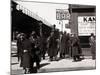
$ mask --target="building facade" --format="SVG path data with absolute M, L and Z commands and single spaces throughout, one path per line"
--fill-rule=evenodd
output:
M 71 15 L 70 24 L 71 33 L 77 34 L 79 36 L 81 44 L 81 46 L 86 48 L 89 47 L 89 40 L 88 40 L 90 36 L 91 32 L 92 33 L 96 34 L 96 6 L 84 5 L 69 5 Z

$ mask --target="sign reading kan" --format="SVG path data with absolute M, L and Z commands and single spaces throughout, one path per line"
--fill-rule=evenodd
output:
M 70 18 L 69 10 L 67 9 L 56 9 L 56 20 L 69 20 Z

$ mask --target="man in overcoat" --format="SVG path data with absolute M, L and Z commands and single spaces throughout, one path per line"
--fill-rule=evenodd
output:
M 74 35 L 72 42 L 72 56 L 74 61 L 81 61 L 80 57 L 81 51 L 79 40 L 78 36 L 75 34 Z
M 51 34 L 49 38 L 48 43 L 49 44 L 48 47 L 48 56 L 50 57 L 50 61 L 52 61 L 54 57 L 56 57 L 58 51 L 57 50 L 57 42 L 58 44 L 57 39 L 55 36 L 54 32 L 51 32 Z
M 95 37 L 93 33 L 91 33 L 91 35 L 89 39 L 90 46 L 91 50 L 92 58 L 93 60 L 96 59 L 96 48 Z
M 31 51 L 32 47 L 31 42 L 27 36 L 25 36 L 23 43 L 22 41 L 23 47 L 23 51 L 22 58 L 21 65 L 25 71 L 25 75 L 27 73 L 30 73 L 31 63 L 32 58 L 31 53 Z
M 22 32 L 21 34 L 18 34 L 17 37 L 17 51 L 18 61 L 22 59 L 21 58 L 23 51 L 22 47 L 22 43 L 24 39 Z
M 36 34 L 36 33 L 32 34 L 31 34 L 30 38 L 31 44 L 32 42 L 31 46 L 32 44 L 31 54 L 32 58 L 31 65 L 32 70 L 34 68 L 34 64 L 36 61 L 36 68 L 39 69 L 40 67 L 41 56 L 41 52 L 39 46 L 39 39 L 37 35 Z
M 60 57 L 63 58 L 64 58 L 66 53 L 67 53 L 67 49 L 66 51 L 67 47 L 67 39 L 68 39 L 65 31 L 63 35 L 62 33 L 61 43 L 60 46 L 61 44 L 60 48 L 61 46 L 60 51 Z
M 47 41 L 45 40 L 47 40 L 45 36 L 41 36 L 39 39 L 39 47 L 41 52 L 41 56 L 44 60 L 45 59 L 45 55 L 47 50 Z

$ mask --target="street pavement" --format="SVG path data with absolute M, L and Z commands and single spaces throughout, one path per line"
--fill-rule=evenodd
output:
M 96 68 L 95 65 L 96 67 L 96 62 L 94 59 L 93 61 L 91 55 L 87 55 L 89 56 L 85 55 L 84 57 L 85 59 L 81 61 L 75 62 L 74 63 L 72 58 L 59 59 L 61 60 L 55 61 L 49 61 L 49 59 L 47 55 L 46 54 L 46 59 L 45 60 L 41 60 L 41 64 L 40 62 L 41 66 L 41 67 L 38 71 L 38 73 L 41 73 L 54 72 L 68 71 L 72 71 L 76 70 L 74 71 L 79 70 L 91 70 Z M 20 62 L 18 62 L 18 60 L 16 56 L 16 51 L 17 53 L 16 48 L 16 46 L 14 45 L 12 46 L 11 55 L 11 74 L 14 75 L 20 75 L 24 74 L 23 68 L 21 67 L 20 66 Z M 88 52 L 89 54 L 89 49 Z M 86 51 L 85 53 L 87 53 Z
M 40 65 L 41 63 L 41 67 L 38 71 L 38 73 L 41 73 L 54 72 L 68 71 L 81 70 L 86 70 L 90 69 L 88 70 L 95 69 L 96 64 L 94 63 L 96 63 L 95 60 L 92 60 L 91 57 L 87 56 L 86 58 L 85 56 L 85 59 L 81 61 L 75 62 L 73 62 L 73 59 L 69 58 L 62 59 L 58 61 L 49 61 L 48 57 L 46 57 L 46 59 L 41 61 Z M 12 60 L 11 63 L 11 74 L 14 75 L 24 74 L 23 69 L 24 68 L 20 67 L 20 63 L 17 61 L 17 57 L 12 57 L 11 60 Z

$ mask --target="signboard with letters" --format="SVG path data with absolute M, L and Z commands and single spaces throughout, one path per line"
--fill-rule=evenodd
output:
M 88 36 L 92 33 L 94 33 L 95 36 L 96 28 L 96 17 L 94 16 L 79 16 L 78 19 L 78 35 L 81 36 Z
M 67 9 L 56 9 L 56 20 L 69 20 L 70 18 L 69 10 Z

